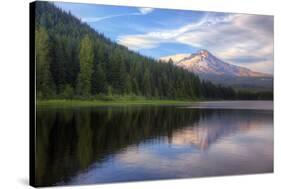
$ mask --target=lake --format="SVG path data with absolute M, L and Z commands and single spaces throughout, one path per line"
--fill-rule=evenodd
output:
M 204 102 L 178 106 L 123 106 L 56 108 L 37 108 L 36 117 L 36 159 L 35 163 L 36 173 L 36 184 L 41 186 L 58 185 L 69 185 L 103 183 L 163 179 L 186 178 L 227 175 L 266 173 L 273 172 L 273 101 L 219 101 L 217 102 Z

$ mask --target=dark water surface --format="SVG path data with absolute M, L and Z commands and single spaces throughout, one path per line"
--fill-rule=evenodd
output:
M 36 184 L 41 186 L 54 185 L 84 184 L 161 179 L 243 174 L 273 172 L 273 101 L 259 101 L 245 102 L 238 101 L 236 102 L 211 102 L 197 103 L 186 107 L 170 106 L 132 106 L 110 107 L 76 108 L 37 108 L 36 149 Z

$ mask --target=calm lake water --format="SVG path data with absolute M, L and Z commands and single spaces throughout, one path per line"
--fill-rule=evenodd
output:
M 211 102 L 197 103 L 187 106 L 131 106 L 109 107 L 77 108 L 37 108 L 36 149 L 36 184 L 41 186 L 54 185 L 69 185 L 147 180 L 227 175 L 261 173 L 273 172 L 273 101 L 223 101 L 219 102 Z

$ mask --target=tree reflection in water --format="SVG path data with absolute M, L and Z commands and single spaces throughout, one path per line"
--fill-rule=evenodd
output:
M 240 132 L 246 132 L 251 129 L 256 129 L 262 122 L 270 120 L 272 125 L 272 112 L 268 113 L 263 113 L 266 111 L 244 110 L 218 110 L 188 109 L 178 108 L 174 106 L 126 106 L 122 107 L 108 107 L 56 109 L 52 108 L 48 109 L 37 109 L 36 126 L 36 184 L 42 186 L 55 185 L 62 182 L 66 183 L 74 176 L 85 171 L 91 167 L 105 161 L 113 155 L 127 148 L 131 145 L 137 145 L 152 139 L 154 143 L 164 144 L 166 140 L 168 145 L 174 145 L 186 147 L 191 147 L 202 151 L 206 150 L 214 143 L 222 137 Z

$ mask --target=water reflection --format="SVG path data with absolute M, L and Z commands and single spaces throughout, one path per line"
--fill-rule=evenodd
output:
M 197 122 L 191 127 L 188 127 L 178 131 L 174 132 L 170 141 L 172 144 L 181 145 L 192 145 L 192 146 L 202 150 L 205 150 L 219 139 L 236 133 L 241 133 L 250 132 L 258 129 L 263 126 L 268 125 L 272 125 L 272 121 L 268 123 L 268 120 L 272 119 L 271 115 L 266 111 L 262 111 L 234 110 L 204 110 L 201 116 L 201 119 Z M 205 116 L 202 115 L 205 114 Z
M 205 109 L 187 109 L 170 106 L 163 107 L 149 106 L 138 107 L 132 106 L 130 107 L 109 107 L 62 109 L 38 109 L 37 114 L 37 120 L 36 173 L 36 183 L 41 186 L 67 184 L 82 184 L 151 179 L 175 178 L 232 174 L 273 172 L 273 117 L 272 110 L 227 110 Z

